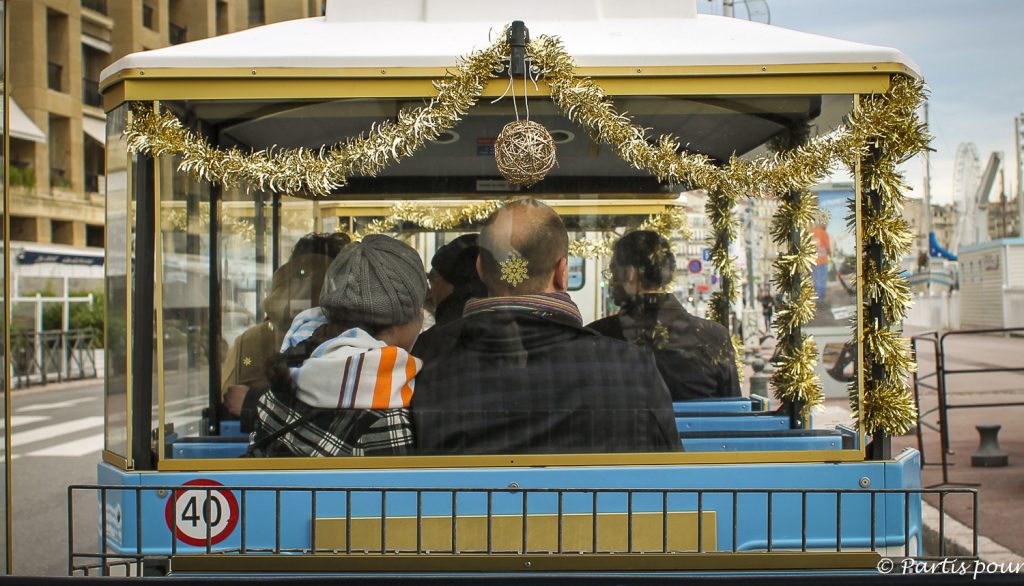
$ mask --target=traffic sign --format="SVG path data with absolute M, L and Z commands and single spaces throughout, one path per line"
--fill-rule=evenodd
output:
M 702 251 L 702 259 L 705 263 L 706 262 L 710 260 L 710 252 L 711 252 L 709 248 L 703 248 Z
M 215 488 L 223 485 L 213 480 L 205 479 L 194 479 L 182 485 L 196 488 L 179 489 L 168 499 L 165 511 L 165 518 L 169 529 L 175 532 L 178 539 L 187 544 L 195 546 L 205 546 L 209 538 L 210 545 L 215 545 L 226 539 L 234 530 L 238 522 L 239 510 L 236 498 L 230 491 Z
M 688 268 L 690 272 L 696 274 L 701 272 L 703 266 L 701 260 L 697 259 L 691 259 L 688 264 Z

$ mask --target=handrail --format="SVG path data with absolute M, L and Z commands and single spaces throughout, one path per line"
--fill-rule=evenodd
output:
M 400 556 L 424 559 L 443 556 L 565 556 L 580 559 L 610 554 L 627 556 L 632 554 L 685 556 L 694 554 L 777 555 L 858 551 L 891 556 L 897 547 L 904 558 L 935 559 L 958 557 L 946 551 L 944 518 L 947 496 L 965 495 L 977 515 L 978 491 L 965 488 L 698 488 L 534 487 L 305 486 L 153 485 L 141 486 L 75 484 L 68 487 L 68 574 L 98 572 L 105 574 L 115 565 L 142 573 L 145 561 L 192 553 L 222 556 L 289 554 L 296 556 L 335 555 L 387 555 L 379 569 L 386 572 Z M 76 495 L 99 507 L 100 542 L 95 552 L 77 550 L 73 523 Z M 918 552 L 920 521 L 917 511 L 924 495 L 937 495 L 940 513 L 938 552 Z M 308 516 L 310 528 L 282 537 L 282 519 L 303 520 Z M 696 513 L 694 533 L 669 522 L 675 513 Z M 191 514 L 193 531 L 184 539 L 173 519 L 179 519 L 179 512 Z M 609 533 L 598 521 L 608 515 L 620 516 L 625 525 Z M 645 523 L 646 530 L 658 533 L 653 540 L 634 540 L 635 524 Z M 370 536 L 364 530 L 354 542 L 358 523 L 369 520 L 378 530 Z M 118 531 L 118 549 L 112 552 L 108 540 L 108 526 Z M 669 537 L 678 530 L 692 537 L 686 547 Z M 450 519 L 442 530 L 425 527 L 425 520 Z M 976 559 L 979 553 L 976 521 L 973 526 L 973 550 L 967 559 Z M 147 512 L 156 520 L 159 535 L 140 518 Z M 843 522 L 862 515 L 870 521 L 847 527 Z M 344 537 L 344 543 L 316 539 L 319 530 L 323 536 Z M 778 522 L 774 514 L 799 520 L 799 525 Z M 213 525 L 230 526 L 228 533 L 210 534 Z M 229 509 L 220 509 L 210 502 L 230 498 Z M 468 543 L 458 535 L 466 531 L 478 538 Z M 141 503 L 159 503 L 159 511 L 146 510 Z M 317 519 L 333 520 L 333 529 L 318 525 Z M 395 532 L 397 522 L 408 523 L 407 532 Z M 192 498 L 180 512 L 178 503 L 192 493 Z M 830 520 L 811 512 L 829 510 Z M 569 539 L 573 527 L 586 531 Z M 227 510 L 236 516 L 231 520 L 220 516 Z M 107 514 L 119 515 L 112 526 Z M 218 546 L 231 533 L 233 541 Z M 120 535 L 120 527 L 135 529 Z

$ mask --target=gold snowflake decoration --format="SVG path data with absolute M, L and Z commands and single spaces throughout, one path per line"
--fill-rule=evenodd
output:
M 500 263 L 501 273 L 501 280 L 509 284 L 514 287 L 528 279 L 528 272 L 527 268 L 528 262 L 516 253 L 513 254 Z
M 242 361 L 243 365 L 248 367 L 248 366 L 252 366 L 253 362 L 252 358 L 248 357 L 244 357 Z

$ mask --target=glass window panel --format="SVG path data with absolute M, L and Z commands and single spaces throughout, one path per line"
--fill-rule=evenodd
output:
M 163 334 L 164 394 L 165 407 L 164 420 L 165 429 L 182 437 L 200 435 L 203 410 L 209 405 L 209 362 L 213 353 L 210 348 L 210 183 L 193 180 L 189 175 L 174 172 L 180 162 L 176 157 L 167 156 L 158 158 L 160 185 L 159 191 L 162 257 Z
M 129 171 L 131 160 L 127 151 L 127 142 L 123 134 L 129 107 L 125 104 L 108 113 L 106 149 L 107 170 L 106 195 L 106 293 L 105 378 L 105 450 L 128 458 L 128 411 L 129 359 L 126 334 L 129 321 L 128 292 L 129 201 L 132 189 Z
M 584 129 L 563 117 L 546 98 L 530 100 L 531 120 L 541 123 L 558 138 L 558 165 L 544 181 L 524 192 L 500 178 L 493 160 L 493 139 L 515 115 L 510 101 L 477 104 L 445 140 L 428 144 L 414 155 L 372 177 L 352 177 L 348 185 L 329 197 L 308 198 L 301 194 L 282 195 L 277 215 L 270 197 L 256 190 L 230 189 L 224 192 L 218 241 L 219 262 L 212 270 L 220 283 L 220 299 L 213 303 L 221 315 L 222 393 L 236 381 L 227 374 L 244 369 L 263 371 L 267 356 L 255 347 L 276 349 L 282 328 L 271 328 L 272 335 L 255 346 L 245 339 L 246 334 L 267 324 L 266 304 L 278 274 L 302 236 L 317 232 L 364 233 L 388 214 L 396 202 L 422 202 L 430 213 L 458 209 L 475 202 L 527 193 L 548 202 L 560 214 L 571 240 L 614 240 L 637 228 L 652 215 L 679 208 L 685 210 L 692 233 L 688 240 L 677 236 L 671 244 L 674 273 L 654 289 L 633 290 L 624 298 L 615 293 L 622 282 L 608 256 L 569 258 L 567 287 L 585 325 L 624 312 L 642 292 L 689 313 L 681 322 L 705 316 L 710 297 L 722 284 L 705 252 L 714 233 L 704 211 L 709 195 L 690 186 L 663 183 L 622 161 L 611 147 L 595 144 Z M 778 136 L 805 127 L 810 138 L 835 129 L 852 110 L 852 96 L 819 96 L 651 96 L 616 98 L 617 109 L 627 112 L 652 135 L 674 133 L 689 152 L 704 154 L 715 164 L 724 164 L 733 156 L 749 159 L 769 154 Z M 182 119 L 198 120 L 205 136 L 219 146 L 249 149 L 304 147 L 317 148 L 355 136 L 382 120 L 393 119 L 401 108 L 420 106 L 421 100 L 349 99 L 322 101 L 203 101 L 170 103 Z M 756 299 L 771 280 L 771 265 L 779 254 L 768 233 L 777 204 L 741 196 L 742 229 L 733 245 L 744 302 L 735 306 L 736 332 L 757 339 L 765 330 Z M 703 390 L 677 392 L 678 400 L 720 395 L 731 382 L 699 380 L 700 360 L 722 363 L 731 350 L 725 333 L 715 343 L 679 339 L 685 329 L 659 319 L 622 337 L 654 355 L 670 388 L 680 378 Z M 843 224 L 845 202 L 822 201 L 826 206 L 839 205 L 826 228 L 838 254 L 827 255 L 828 273 L 837 275 L 813 325 L 841 326 L 846 340 L 851 291 L 847 259 L 857 253 L 838 245 L 850 239 Z M 462 234 L 479 231 L 481 225 L 468 223 L 439 233 L 402 221 L 388 231 L 413 247 L 427 270 L 435 253 Z M 198 205 L 184 227 L 164 227 L 164 249 L 187 234 L 201 242 L 193 260 L 210 264 L 203 254 L 209 219 Z M 683 422 L 692 412 L 680 406 L 673 418 L 681 429 L 727 432 L 780 429 L 789 425 L 749 427 L 754 417 L 741 416 L 687 429 Z M 194 412 L 204 403 L 207 379 L 198 363 L 188 372 L 196 378 L 189 390 Z M 834 417 L 816 417 L 813 427 L 832 431 L 836 423 L 851 423 L 845 410 Z M 165 340 L 177 319 L 165 287 Z M 165 188 L 160 205 L 182 207 L 177 187 Z M 185 393 L 167 369 L 167 401 Z M 164 253 L 165 283 L 179 261 Z M 747 397 L 752 373 L 748 365 L 741 395 Z M 178 348 L 191 347 L 209 354 L 198 342 L 181 342 Z M 207 295 L 208 282 L 201 282 L 192 295 Z M 203 328 L 209 319 L 196 314 L 193 327 Z M 584 443 L 560 451 L 594 451 Z M 670 360 L 659 360 L 661 350 L 669 351 Z M 757 450 L 771 449 L 771 443 L 750 447 Z M 761 355 L 768 360 L 771 348 L 765 345 Z M 826 362 L 834 348 L 824 347 Z M 614 451 L 632 451 L 627 443 Z

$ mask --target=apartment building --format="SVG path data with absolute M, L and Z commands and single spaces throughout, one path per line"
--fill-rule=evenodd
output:
M 10 21 L 10 49 L 11 141 L 7 161 L 10 168 L 10 237 L 14 241 L 102 248 L 104 240 L 104 159 L 105 125 L 99 86 L 101 69 L 127 54 L 196 40 L 280 21 L 323 15 L 325 0 L 14 0 L 7 3 Z

